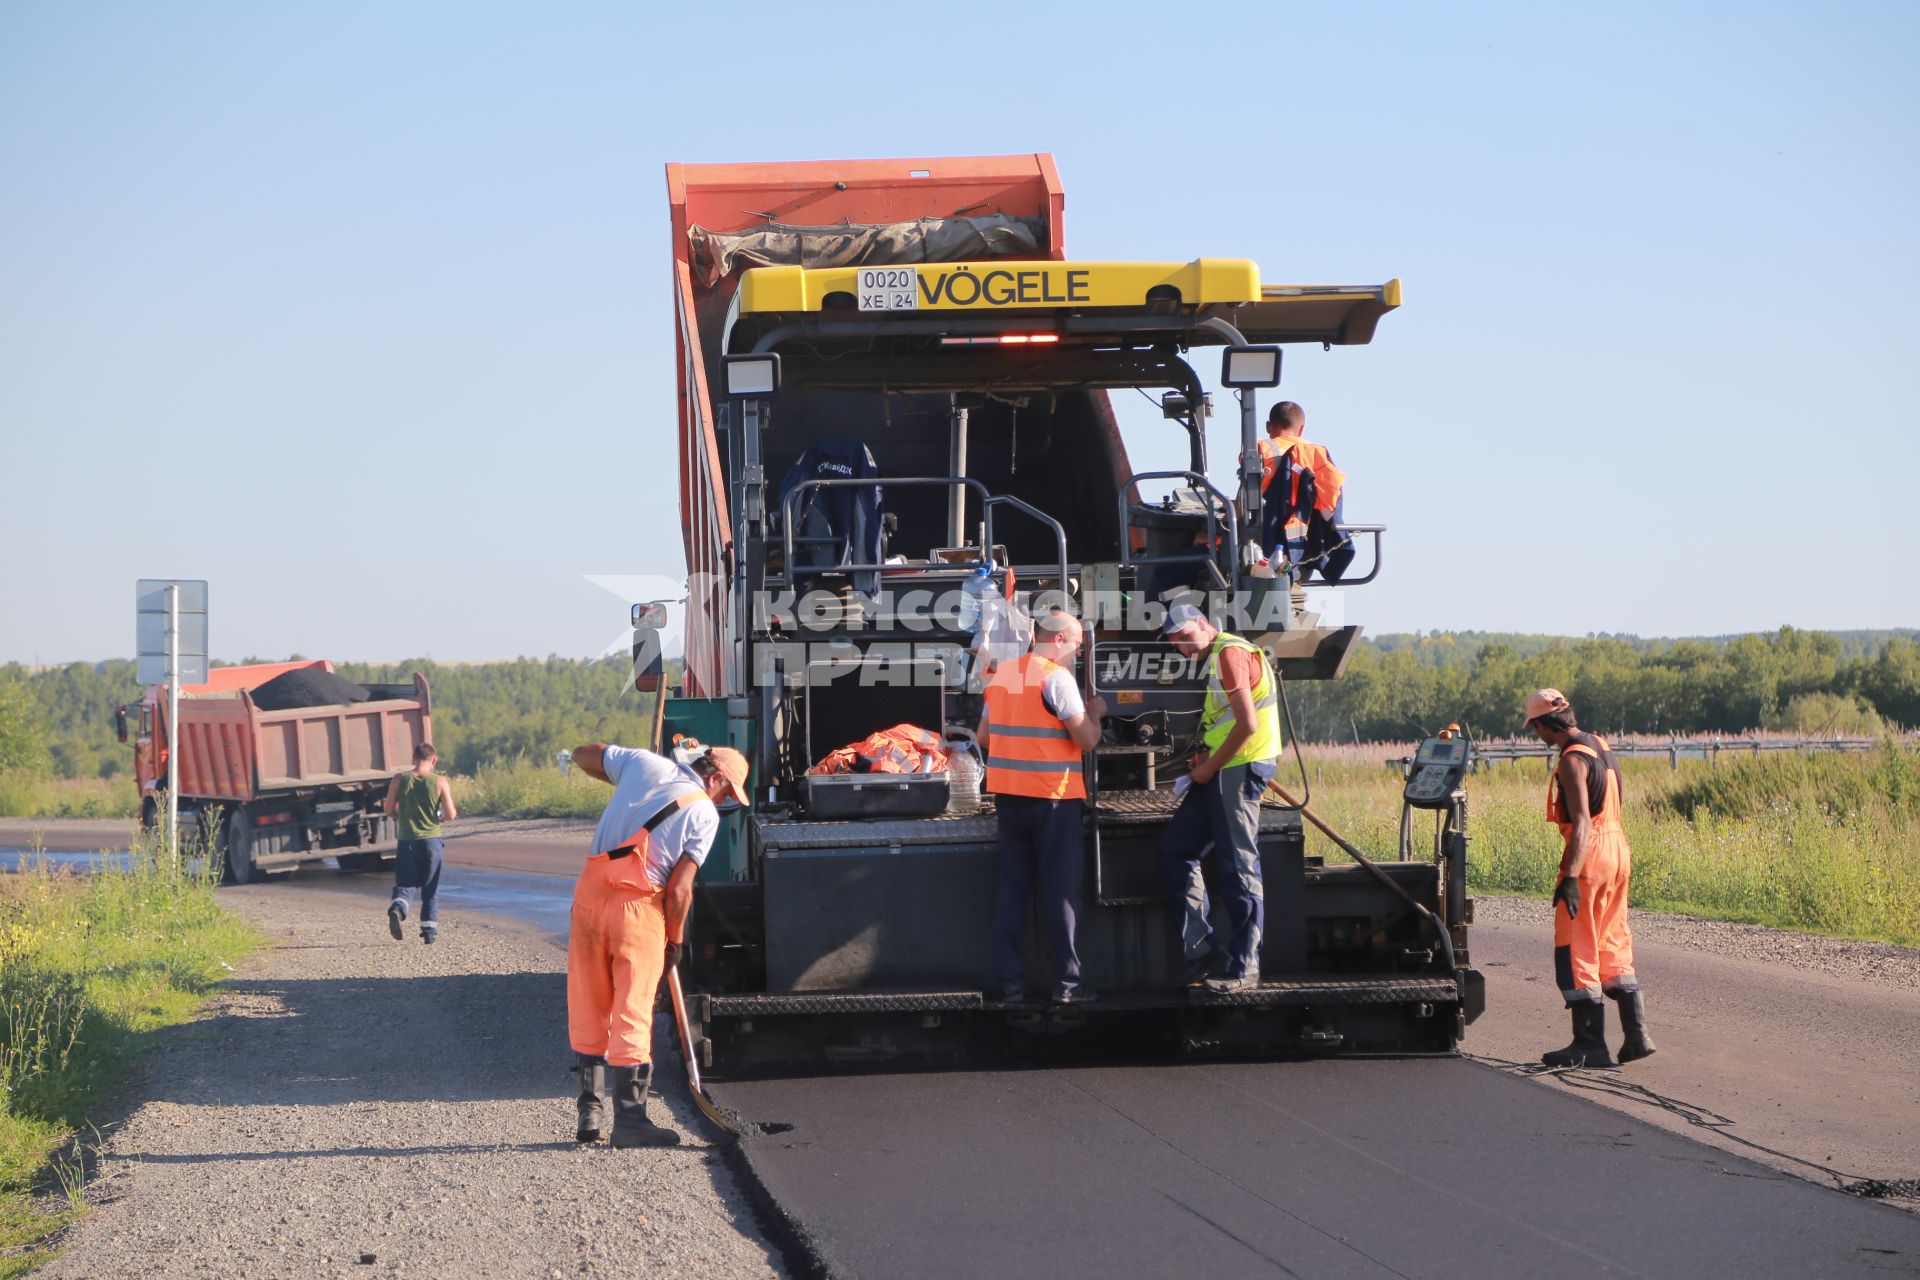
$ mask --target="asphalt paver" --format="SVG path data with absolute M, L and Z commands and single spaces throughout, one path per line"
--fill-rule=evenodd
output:
M 714 1087 L 720 1101 L 754 1120 L 791 1123 L 792 1131 L 746 1143 L 746 1160 L 824 1271 L 839 1277 L 881 1277 L 1265 1275 L 1308 1277 L 1787 1276 L 1920 1276 L 1920 1217 L 1781 1174 L 1579 1099 L 1459 1058 L 1324 1061 L 909 1074 L 734 1082 Z

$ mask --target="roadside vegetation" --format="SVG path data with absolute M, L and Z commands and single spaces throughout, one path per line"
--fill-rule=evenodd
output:
M 1920 773 L 1920 753 L 1891 743 L 1869 752 L 1806 755 L 1784 752 L 1731 761 L 1682 760 L 1677 770 L 1664 761 L 1622 758 L 1626 829 L 1633 852 L 1633 906 L 1920 947 Z M 1546 760 L 1530 759 L 1495 764 L 1469 778 L 1469 885 L 1478 892 L 1549 896 L 1562 845 L 1557 829 L 1545 820 Z M 1401 774 L 1384 762 L 1398 751 L 1317 748 L 1307 754 L 1313 809 L 1365 851 L 1389 855 L 1397 839 Z M 1416 857 L 1431 856 L 1433 816 L 1416 812 L 1412 831 Z M 1335 865 L 1346 857 L 1311 829 L 1308 848 Z M 1298 781 L 1290 755 L 1277 780 L 1297 793 Z
M 40 1242 L 83 1210 L 88 1156 L 100 1140 L 96 1127 L 133 1065 L 159 1029 L 186 1020 L 233 961 L 260 944 L 252 929 L 215 905 L 218 864 L 199 858 L 178 871 L 153 842 L 140 842 L 124 868 L 76 874 L 37 860 L 0 879 L 0 1280 L 22 1274 L 51 1256 Z
M 609 797 L 609 788 L 575 768 L 561 769 L 552 756 L 536 760 L 523 757 L 481 766 L 474 775 L 453 777 L 456 802 L 462 812 L 514 818 L 598 818 Z M 638 741 L 650 740 L 650 730 L 639 734 Z

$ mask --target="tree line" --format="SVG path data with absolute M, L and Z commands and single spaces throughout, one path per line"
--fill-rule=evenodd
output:
M 519 756 L 540 759 L 585 740 L 646 741 L 651 737 L 652 700 L 632 690 L 630 663 L 622 656 L 597 661 L 553 657 L 464 665 L 441 664 L 425 660 L 392 664 L 336 663 L 336 673 L 355 682 L 402 683 L 416 670 L 427 675 L 432 695 L 432 732 L 445 769 L 462 772 Z M 113 712 L 141 695 L 132 661 L 118 660 L 30 669 L 16 663 L 0 666 L 0 766 L 66 778 L 111 777 L 131 769 L 131 748 L 116 741 Z
M 1356 646 L 1339 681 L 1292 683 L 1286 689 L 1300 736 L 1315 741 L 1382 741 L 1414 737 L 1414 725 L 1431 727 L 1457 721 L 1484 736 L 1510 736 L 1520 731 L 1525 694 L 1540 687 L 1560 688 L 1574 705 L 1583 726 L 1611 733 L 1741 734 L 1760 729 L 1807 733 L 1869 733 L 1920 726 L 1920 646 L 1909 633 L 1878 633 L 1878 644 L 1849 646 L 1844 635 L 1787 628 L 1714 640 L 1650 641 L 1627 637 L 1564 638 L 1453 633 L 1385 637 Z
M 1458 721 L 1489 737 L 1515 733 L 1526 692 L 1547 685 L 1565 690 L 1586 726 L 1614 733 L 1870 732 L 1920 726 L 1920 646 L 1913 633 L 1826 633 L 1784 628 L 1776 632 L 1703 640 L 1652 641 L 1628 637 L 1565 638 L 1464 632 L 1385 636 L 1356 646 L 1341 680 L 1287 684 L 1291 713 L 1302 738 L 1317 741 L 1400 741 L 1422 728 Z M 463 665 L 419 661 L 390 664 L 340 663 L 338 674 L 360 682 L 405 682 L 415 669 L 426 673 L 433 692 L 433 734 L 446 768 L 463 773 L 518 757 L 539 759 L 582 740 L 647 741 L 651 732 L 651 699 L 631 691 L 628 661 L 548 658 Z M 130 750 L 114 739 L 114 709 L 140 696 L 132 661 L 120 660 L 29 669 L 19 664 L 0 665 L 0 766 L 61 777 L 111 777 L 130 768 Z

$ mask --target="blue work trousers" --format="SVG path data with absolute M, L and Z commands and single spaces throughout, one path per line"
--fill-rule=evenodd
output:
M 997 994 L 1025 986 L 1024 944 L 1031 901 L 1038 881 L 1040 923 L 1053 959 L 1053 995 L 1078 991 L 1082 973 L 1076 947 L 1077 918 L 1080 912 L 1084 857 L 1083 824 L 1085 801 L 1080 799 L 1051 800 L 1011 795 L 995 795 L 998 832 L 996 850 L 997 888 L 993 960 Z
M 437 838 L 403 839 L 398 842 L 392 900 L 407 904 L 419 897 L 419 922 L 424 929 L 437 923 L 437 897 L 443 861 L 442 840 Z
M 1264 924 L 1264 896 L 1258 844 L 1260 799 L 1274 771 L 1271 762 L 1258 762 L 1222 768 L 1211 781 L 1189 788 L 1163 830 L 1160 849 L 1163 883 L 1180 930 L 1184 958 L 1193 961 L 1218 948 L 1210 916 L 1210 892 L 1223 902 L 1233 934 L 1226 948 L 1225 977 L 1259 973 L 1259 950 Z

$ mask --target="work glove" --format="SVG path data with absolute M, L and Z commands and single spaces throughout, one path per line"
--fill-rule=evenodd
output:
M 665 970 L 670 971 L 678 967 L 683 952 L 683 942 L 668 941 L 665 945 Z
M 1573 877 L 1565 877 L 1559 881 L 1552 899 L 1554 903 L 1565 903 L 1570 920 L 1577 919 L 1581 903 L 1581 889 L 1578 880 Z

